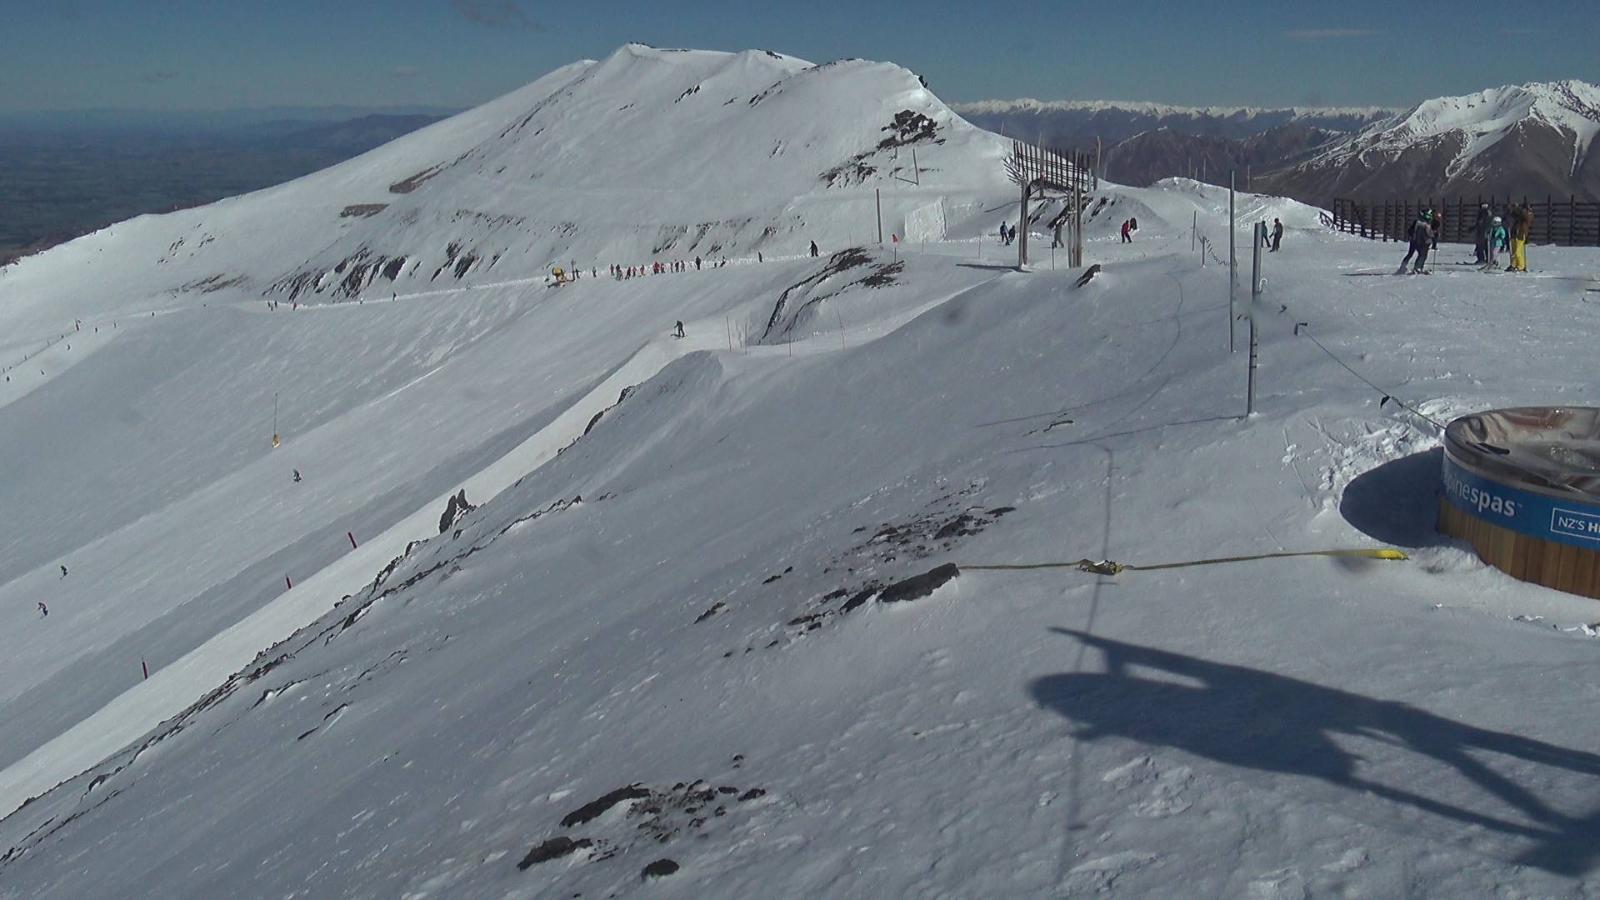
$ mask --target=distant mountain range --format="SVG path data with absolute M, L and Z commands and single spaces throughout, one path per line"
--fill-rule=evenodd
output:
M 1595 159 L 1594 136 L 1600 132 L 1600 87 L 1579 80 L 1495 88 L 1463 96 L 1434 99 L 1333 143 L 1306 160 L 1292 163 L 1258 182 L 1257 188 L 1302 197 L 1352 196 L 1369 198 L 1489 194 L 1568 197 L 1600 201 L 1600 162 Z
M 1223 184 L 1231 168 L 1253 189 L 1324 205 L 1336 195 L 1370 199 L 1485 194 L 1600 198 L 1600 164 L 1592 161 L 1593 137 L 1600 132 L 1600 87 L 1577 80 L 1499 87 L 1472 94 L 1428 100 L 1406 111 L 1377 108 L 1282 108 L 1177 107 L 1149 103 L 989 101 L 958 106 L 956 110 L 979 126 L 1046 146 L 1092 149 L 1099 138 L 1105 178 L 1121 183 L 1144 186 L 1165 177 L 1182 176 Z

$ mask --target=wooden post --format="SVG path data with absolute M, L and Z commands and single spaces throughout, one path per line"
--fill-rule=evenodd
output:
M 1027 241 L 1028 235 L 1027 220 L 1029 208 L 1029 196 L 1031 192 L 1032 181 L 1028 179 L 1027 173 L 1024 173 L 1021 193 L 1019 222 L 1022 226 L 1018 239 L 1018 269 L 1023 270 L 1027 267 L 1028 261 Z
M 1569 195 L 1569 224 L 1567 243 L 1570 247 L 1576 244 L 1576 229 L 1577 207 L 1575 195 Z

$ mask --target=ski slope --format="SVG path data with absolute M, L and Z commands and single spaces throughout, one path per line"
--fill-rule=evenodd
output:
M 0 897 L 406 896 L 1212 896 L 1579 895 L 1594 888 L 1596 729 L 1576 709 L 1593 693 L 1595 604 L 1511 581 L 1431 531 L 1437 434 L 1385 392 L 1437 419 L 1502 404 L 1597 402 L 1583 370 L 1599 252 L 1532 247 L 1529 277 L 1476 272 L 1447 247 L 1429 277 L 1392 276 L 1403 249 L 1322 231 L 1316 210 L 1286 200 L 1241 195 L 1241 217 L 1285 220 L 1284 251 L 1266 258 L 1257 415 L 1243 419 L 1245 321 L 1230 355 L 1226 269 L 1191 249 L 1194 223 L 1225 259 L 1227 193 L 1185 180 L 1100 192 L 1085 255 L 1103 271 L 1080 289 L 1036 227 L 1033 272 L 989 237 L 1015 203 L 992 140 L 919 98 L 950 138 L 927 149 L 943 171 L 901 199 L 944 209 L 948 240 L 847 252 L 858 216 L 814 212 L 856 206 L 877 182 L 821 187 L 818 162 L 853 157 L 920 86 L 905 70 L 865 63 L 815 68 L 783 56 L 621 50 L 323 174 L 208 209 L 137 221 L 29 260 L 0 277 L 0 316 L 53 345 L 17 367 L 0 400 L 4 509 L 15 509 L 0 555 Z M 198 218 L 257 223 L 362 172 L 401 171 L 440 148 L 488 147 L 535 168 L 563 156 L 528 134 L 523 156 L 494 136 L 550 96 L 600 115 L 637 98 L 735 94 L 750 113 L 785 96 L 814 105 L 817 134 L 804 185 L 726 166 L 727 182 L 638 214 L 688 222 L 716 204 L 757 210 L 716 268 L 615 281 L 603 269 L 644 247 L 632 226 L 605 221 L 606 188 L 570 189 L 585 225 L 559 253 L 590 247 L 602 276 L 550 289 L 533 259 L 440 282 L 405 278 L 339 301 L 315 291 L 270 310 L 259 284 L 303 267 L 301 251 L 243 253 L 250 232 L 220 233 L 204 248 L 253 280 L 209 293 L 161 288 L 214 265 L 171 273 L 140 256 Z M 1146 564 L 1268 552 L 1403 546 L 1407 563 L 1283 560 L 1099 576 L 1064 570 L 988 571 L 971 566 L 1101 559 Z M 410 195 L 440 211 L 471 195 L 481 168 L 437 175 Z M 374 217 L 270 239 L 327 242 L 326 261 L 344 260 Z M 803 206 L 821 257 L 761 233 Z M 684 148 L 702 122 L 684 113 L 637 124 Z M 449 232 L 422 210 L 393 246 L 443 243 Z M 128 273 L 128 290 L 94 293 L 90 251 Z M 904 583 L 947 562 L 964 570 L 927 594 Z M 476 508 L 440 532 L 445 499 L 463 489 Z M 630 140 L 617 165 L 638 172 L 650 141 Z M 1128 215 L 1142 223 L 1133 245 L 1115 237 Z

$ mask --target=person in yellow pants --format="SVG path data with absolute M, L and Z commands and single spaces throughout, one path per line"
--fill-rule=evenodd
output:
M 1507 271 L 1526 272 L 1526 244 L 1531 232 L 1534 217 L 1532 207 L 1525 203 L 1516 210 L 1513 224 L 1511 246 L 1511 261 Z

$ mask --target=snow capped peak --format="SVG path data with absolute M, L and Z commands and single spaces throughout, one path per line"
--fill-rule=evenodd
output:
M 1348 142 L 1330 151 L 1328 158 L 1336 161 L 1374 152 L 1391 156 L 1417 145 L 1449 139 L 1459 140 L 1462 146 L 1448 170 L 1451 176 L 1468 168 L 1476 158 L 1526 123 L 1541 123 L 1571 136 L 1574 168 L 1581 161 L 1600 126 L 1600 87 L 1574 79 L 1498 87 L 1469 94 L 1427 100 L 1387 121 L 1374 124 Z
M 1005 140 L 965 123 L 929 90 L 915 73 L 894 64 L 854 59 L 820 65 L 765 49 L 736 52 L 666 49 L 628 43 L 601 60 L 574 63 L 494 100 L 330 169 L 255 194 L 169 215 L 140 218 L 22 261 L 10 270 L 0 300 L 13 290 L 48 309 L 57 297 L 105 297 L 95 258 L 138 245 L 138 280 L 126 294 L 198 296 L 197 285 L 227 284 L 229 293 L 302 302 L 334 302 L 484 279 L 541 276 L 557 264 L 593 268 L 665 258 L 786 253 L 813 240 L 834 247 L 863 239 L 876 214 L 874 189 L 883 189 L 885 222 L 898 233 L 905 214 L 957 194 L 1004 184 Z

